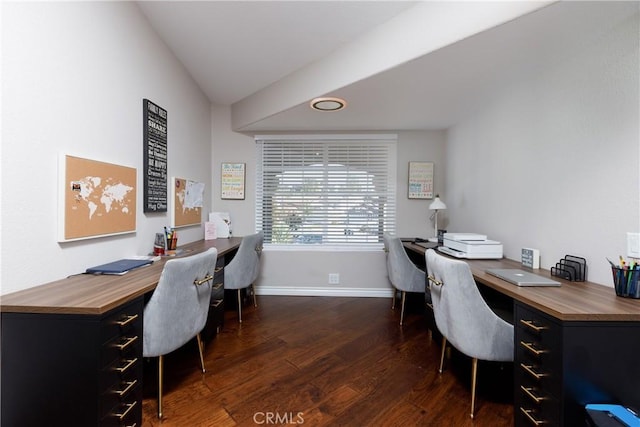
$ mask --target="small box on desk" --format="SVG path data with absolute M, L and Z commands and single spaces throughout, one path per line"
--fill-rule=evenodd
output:
M 640 277 L 640 269 L 636 268 L 628 268 L 612 266 L 612 269 L 614 284 L 616 295 L 623 297 L 636 298 L 640 298 L 640 285 L 639 281 Z

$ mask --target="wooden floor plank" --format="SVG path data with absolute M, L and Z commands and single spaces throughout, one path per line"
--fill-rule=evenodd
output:
M 196 345 L 191 343 L 165 357 L 165 377 L 164 420 L 157 420 L 155 360 L 145 362 L 144 378 L 143 426 L 242 426 L 302 424 L 312 426 L 481 426 L 504 427 L 513 425 L 513 406 L 508 397 L 511 392 L 510 371 L 492 365 L 480 367 L 475 421 L 470 419 L 469 360 L 454 352 L 445 373 L 437 373 L 441 345 L 433 340 L 418 306 L 408 307 L 404 326 L 399 326 L 399 309 L 392 310 L 389 298 L 356 298 L 259 296 L 257 309 L 249 304 L 243 307 L 243 324 L 238 323 L 235 302 L 225 312 L 225 326 L 218 336 L 206 344 L 205 354 L 206 374 L 201 374 Z M 490 378 L 501 377 L 505 380 L 496 387 L 508 388 L 501 393 L 492 393 Z

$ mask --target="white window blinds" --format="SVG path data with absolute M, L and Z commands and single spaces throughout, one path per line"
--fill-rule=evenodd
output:
M 256 136 L 257 155 L 256 228 L 264 232 L 265 244 L 292 245 L 357 245 L 380 244 L 383 233 L 395 233 L 396 199 L 395 191 L 396 161 L 396 135 L 335 135 L 271 136 Z

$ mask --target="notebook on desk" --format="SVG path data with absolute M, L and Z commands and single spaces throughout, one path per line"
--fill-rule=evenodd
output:
M 133 269 L 150 264 L 154 261 L 147 259 L 122 259 L 120 260 L 101 265 L 89 268 L 87 268 L 86 273 L 91 274 L 101 274 L 122 275 Z
M 543 276 L 542 276 L 519 269 L 486 269 L 487 273 L 497 277 L 513 284 L 524 287 L 531 286 L 561 286 L 561 283 Z

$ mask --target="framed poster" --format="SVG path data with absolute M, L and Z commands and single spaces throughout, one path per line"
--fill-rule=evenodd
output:
M 167 111 L 147 99 L 143 99 L 143 161 L 144 179 L 143 212 L 167 212 L 167 188 Z
M 60 154 L 59 163 L 59 226 L 58 241 L 62 242 L 135 232 L 136 228 L 136 168 L 128 167 L 64 154 Z
M 173 177 L 173 199 L 172 222 L 172 227 L 178 227 L 201 224 L 202 220 L 202 212 L 204 192 L 204 183 L 194 181 L 182 178 Z
M 222 163 L 221 168 L 221 199 L 244 200 L 245 198 L 245 173 L 246 163 Z
M 433 180 L 434 162 L 409 162 L 408 183 L 408 199 L 433 199 Z

